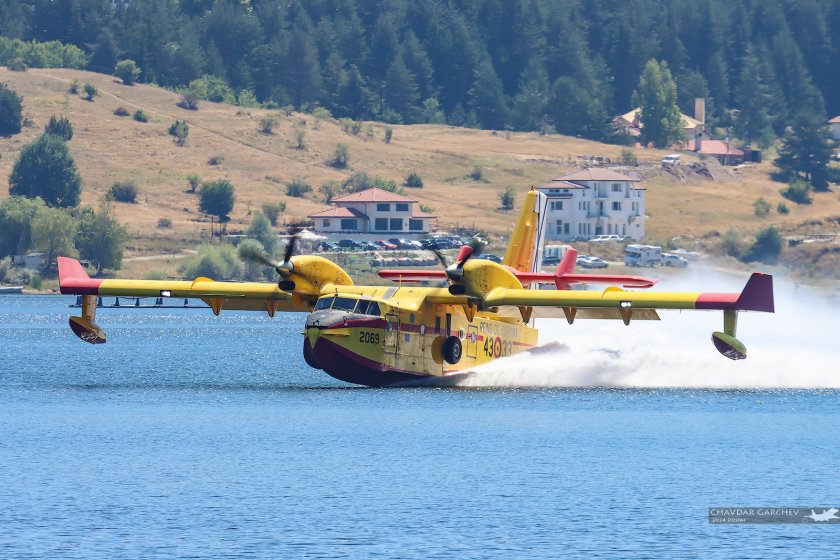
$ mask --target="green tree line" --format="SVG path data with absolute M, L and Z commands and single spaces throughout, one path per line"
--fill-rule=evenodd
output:
M 734 128 L 746 139 L 761 141 L 771 134 L 778 136 L 801 113 L 823 116 L 840 112 L 840 32 L 840 2 L 829 0 L 533 0 L 145 0 L 112 7 L 110 0 L 0 0 L 0 35 L 17 40 L 18 51 L 35 41 L 58 41 L 84 52 L 88 69 L 112 74 L 119 60 L 132 59 L 141 70 L 140 81 L 181 88 L 206 75 L 222 80 L 239 97 L 300 108 L 327 107 L 335 116 L 396 122 L 439 122 L 496 129 L 539 130 L 607 139 L 609 116 L 629 110 L 647 61 L 665 61 L 675 81 L 680 110 L 692 114 L 694 97 L 707 97 L 707 122 Z

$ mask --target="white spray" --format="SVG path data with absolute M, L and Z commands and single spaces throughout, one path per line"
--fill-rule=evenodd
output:
M 482 366 L 459 378 L 457 385 L 473 387 L 686 387 L 709 388 L 840 388 L 840 304 L 775 277 L 775 314 L 749 312 L 739 314 L 738 337 L 747 345 L 748 359 L 732 361 L 720 355 L 713 347 L 710 336 L 713 331 L 722 330 L 722 313 L 710 311 L 660 312 L 662 321 L 636 321 L 627 326 L 619 321 L 579 321 L 570 327 L 563 319 L 537 320 L 541 344 L 555 342 L 555 349 L 535 354 L 521 354 Z M 702 271 L 659 283 L 655 289 L 665 290 L 740 291 L 746 279 Z

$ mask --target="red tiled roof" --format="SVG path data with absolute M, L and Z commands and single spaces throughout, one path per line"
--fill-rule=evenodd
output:
M 336 207 L 324 211 L 309 215 L 310 218 L 355 218 L 368 219 L 368 216 L 363 213 L 362 212 L 352 208 Z
M 377 188 L 371 188 L 365 190 L 338 197 L 331 199 L 335 203 L 348 203 L 371 202 L 387 202 L 410 203 L 417 202 L 416 200 Z
M 720 155 L 743 156 L 746 154 L 741 150 L 732 146 L 727 146 L 727 142 L 720 140 L 702 140 L 700 153 L 712 155 Z
M 639 178 L 633 178 L 608 169 L 600 168 L 591 168 L 555 179 L 552 181 L 568 181 L 572 182 L 577 181 L 627 181 L 638 182 Z
M 427 218 L 435 218 L 437 217 L 433 214 L 424 212 L 418 210 L 414 210 L 411 217 L 414 218 L 426 219 Z

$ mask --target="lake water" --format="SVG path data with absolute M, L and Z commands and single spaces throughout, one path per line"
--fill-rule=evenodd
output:
M 305 366 L 300 350 L 303 316 L 277 317 L 231 312 L 216 318 L 207 310 L 102 310 L 97 320 L 109 334 L 109 343 L 93 347 L 75 339 L 66 324 L 73 298 L 5 296 L 0 305 L 0 558 L 158 558 L 191 557 L 349 558 L 538 558 L 587 557 L 748 558 L 833 556 L 840 545 L 839 525 L 710 525 L 709 506 L 839 506 L 840 396 L 838 374 L 825 362 L 839 352 L 816 341 L 806 349 L 784 346 L 756 321 L 750 340 L 760 351 L 752 370 L 737 369 L 713 351 L 705 322 L 698 341 L 693 323 L 682 346 L 653 332 L 675 333 L 687 316 L 674 317 L 665 331 L 633 326 L 620 332 L 643 338 L 647 349 L 640 356 L 612 331 L 570 329 L 548 323 L 548 334 L 567 333 L 569 347 L 530 365 L 525 357 L 478 372 L 463 387 L 372 390 L 347 386 Z M 712 386 L 725 375 L 749 389 L 658 388 L 654 385 Z M 816 389 L 775 389 L 800 383 Z

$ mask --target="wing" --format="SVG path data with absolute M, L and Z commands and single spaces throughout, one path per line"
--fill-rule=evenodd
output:
M 483 298 L 484 305 L 491 306 L 550 307 L 566 309 L 615 309 L 630 317 L 638 310 L 675 309 L 694 309 L 774 312 L 772 277 L 764 274 L 754 273 L 741 293 L 667 292 L 646 292 L 628 291 L 613 287 L 597 291 L 569 290 L 536 290 L 501 288 L 492 289 Z

